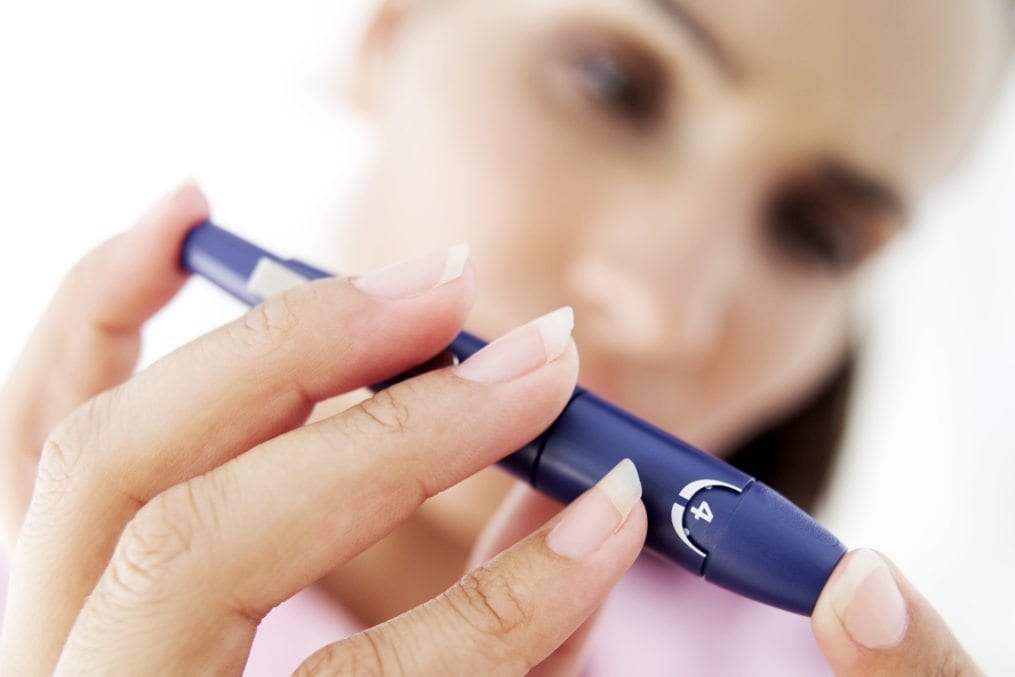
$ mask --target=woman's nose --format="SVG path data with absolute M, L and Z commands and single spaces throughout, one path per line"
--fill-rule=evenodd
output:
M 725 338 L 735 302 L 739 277 L 744 267 L 732 234 L 726 229 L 703 228 L 694 233 L 683 233 L 679 243 L 667 238 L 660 238 L 647 248 L 644 240 L 631 253 L 633 257 L 625 262 L 623 250 L 606 251 L 602 248 L 573 258 L 566 269 L 565 280 L 569 300 L 576 308 L 576 334 L 582 342 L 613 353 L 619 358 L 648 363 L 666 363 L 690 369 L 705 365 Z
M 673 171 L 647 177 L 641 175 L 621 178 L 601 205 L 595 222 L 585 230 L 578 254 L 571 259 L 564 279 L 576 309 L 576 336 L 586 344 L 590 342 L 613 351 L 618 358 L 695 369 L 707 367 L 730 338 L 738 307 L 753 294 L 751 278 L 755 273 L 756 218 L 771 171 L 772 156 L 750 118 L 715 121 L 709 130 L 699 130 L 697 144 Z

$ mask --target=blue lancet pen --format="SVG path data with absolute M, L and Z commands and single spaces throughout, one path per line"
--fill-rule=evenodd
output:
M 500 462 L 500 466 L 545 494 L 565 503 L 577 498 L 624 458 L 632 459 L 640 474 L 648 520 L 647 548 L 715 584 L 755 600 L 799 614 L 810 615 L 827 581 L 846 548 L 817 522 L 772 489 L 740 471 L 615 406 L 583 388 L 577 387 L 564 411 L 542 435 Z M 207 279 L 246 304 L 254 306 L 274 293 L 330 274 L 295 260 L 278 257 L 209 222 L 192 229 L 185 241 L 182 254 L 182 267 Z M 446 350 L 446 362 L 462 361 L 486 345 L 483 341 L 463 331 Z M 413 375 L 412 371 L 377 387 L 381 388 Z

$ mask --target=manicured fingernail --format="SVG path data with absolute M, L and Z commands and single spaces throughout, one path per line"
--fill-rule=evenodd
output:
M 836 578 L 831 599 L 833 608 L 849 635 L 858 643 L 869 649 L 889 649 L 898 645 L 904 637 L 909 622 L 905 602 L 886 562 L 872 550 L 857 550 L 849 555 L 845 568 Z
M 565 509 L 560 520 L 547 537 L 547 543 L 551 550 L 564 557 L 571 559 L 582 559 L 601 547 L 605 541 L 623 525 L 633 507 L 641 498 L 642 488 L 637 470 L 632 461 L 625 459 L 599 481 L 595 487 L 581 496 Z
M 366 294 L 379 298 L 392 300 L 409 298 L 423 294 L 461 277 L 469 257 L 469 246 L 463 244 L 440 250 L 398 263 L 355 279 L 352 283 Z
M 511 331 L 482 349 L 455 368 L 455 372 L 460 378 L 483 383 L 501 383 L 513 380 L 539 367 L 555 360 L 565 351 L 569 343 L 574 321 L 573 310 L 569 307 L 563 307 Z

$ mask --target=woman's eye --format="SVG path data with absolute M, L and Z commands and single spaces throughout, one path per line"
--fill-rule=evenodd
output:
M 767 229 L 776 247 L 802 264 L 834 273 L 844 271 L 856 265 L 863 256 L 863 247 L 855 224 L 851 224 L 850 217 L 818 196 L 809 195 L 804 192 L 792 191 L 777 197 L 772 203 L 767 214 Z
M 652 127 L 662 116 L 666 95 L 666 85 L 662 67 L 652 56 L 630 50 L 621 55 L 621 49 L 614 52 L 602 47 L 586 45 L 575 50 L 571 57 L 571 64 L 583 93 L 593 102 L 612 115 L 631 125 L 641 129 Z

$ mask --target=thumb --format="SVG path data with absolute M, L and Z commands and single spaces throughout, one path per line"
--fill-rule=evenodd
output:
M 470 558 L 467 570 L 473 570 L 523 539 L 543 524 L 548 522 L 564 508 L 555 500 L 539 493 L 526 484 L 519 482 L 509 493 L 480 536 Z M 569 637 L 538 665 L 528 672 L 529 677 L 559 676 L 579 674 L 583 651 L 598 615 L 597 610 Z
M 641 487 L 634 464 L 625 461 L 543 527 L 465 577 L 441 596 L 392 620 L 319 651 L 300 667 L 298 675 L 362 673 L 497 675 L 524 674 L 545 660 L 589 617 L 640 552 L 645 539 L 646 515 L 640 499 Z
M 910 674 L 973 675 L 982 674 L 937 613 L 891 562 L 872 550 L 857 550 L 846 555 L 837 567 L 818 601 L 812 616 L 812 626 L 819 645 L 837 676 L 860 676 Z

